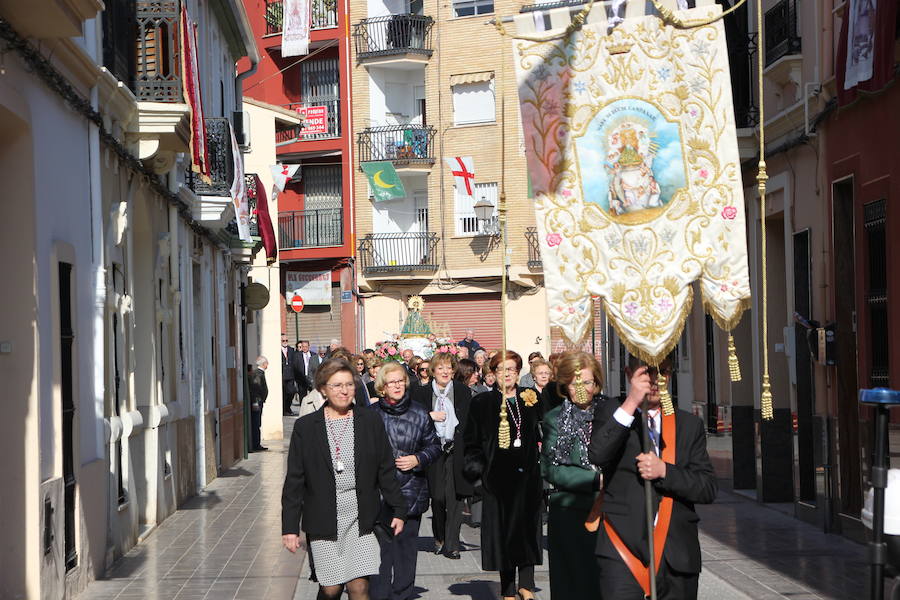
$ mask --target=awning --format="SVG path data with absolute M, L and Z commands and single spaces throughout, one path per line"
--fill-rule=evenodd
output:
M 455 75 L 451 75 L 450 80 L 450 85 L 453 86 L 461 84 L 466 84 L 490 81 L 494 78 L 494 71 L 486 71 L 484 72 L 480 72 Z

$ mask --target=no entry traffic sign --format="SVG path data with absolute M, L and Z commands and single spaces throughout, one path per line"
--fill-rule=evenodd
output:
M 303 299 L 299 294 L 295 294 L 291 300 L 291 307 L 294 312 L 298 313 L 302 311 L 304 306 Z

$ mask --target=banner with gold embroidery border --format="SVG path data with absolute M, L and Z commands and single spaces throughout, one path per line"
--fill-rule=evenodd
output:
M 747 258 L 744 204 L 725 33 L 722 21 L 689 29 L 675 29 L 655 15 L 634 15 L 632 6 L 646 3 L 631 1 L 624 21 L 612 28 L 603 5 L 597 1 L 585 24 L 567 36 L 554 29 L 524 40 L 517 29 L 513 46 L 529 172 L 535 195 L 538 229 L 551 321 L 571 342 L 579 342 L 590 329 L 593 296 L 602 297 L 606 313 L 629 352 L 649 361 L 661 360 L 677 342 L 692 305 L 692 282 L 699 281 L 704 307 L 722 328 L 731 331 L 749 305 L 750 291 Z M 681 18 L 704 22 L 722 13 L 719 6 L 713 5 L 678 11 Z M 532 22 L 540 22 L 531 15 L 521 15 Z M 517 17 L 517 27 L 527 21 Z

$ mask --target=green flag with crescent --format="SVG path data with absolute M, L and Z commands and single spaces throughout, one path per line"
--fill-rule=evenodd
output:
M 369 183 L 375 202 L 405 197 L 406 193 L 401 179 L 397 173 L 392 163 L 387 161 L 381 161 L 379 162 L 363 162 L 362 165 L 363 172 L 367 175 Z

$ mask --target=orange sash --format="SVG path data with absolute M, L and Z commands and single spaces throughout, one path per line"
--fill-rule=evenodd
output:
M 650 581 L 649 568 L 636 557 L 625 544 L 611 525 L 608 519 L 604 519 L 604 526 L 607 534 L 622 559 L 640 585 L 646 597 L 650 596 Z M 657 574 L 661 564 L 662 556 L 670 524 L 674 500 L 670 497 L 664 496 L 660 501 L 657 520 L 654 530 L 654 549 L 655 567 Z M 663 442 L 662 459 L 666 463 L 675 464 L 675 414 L 662 416 L 662 438 Z

